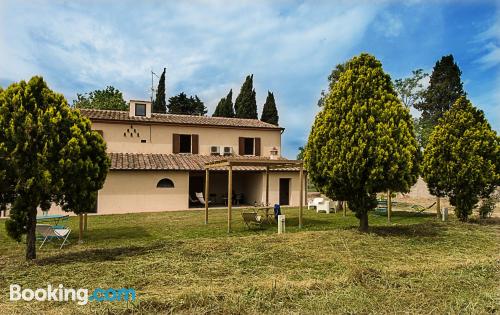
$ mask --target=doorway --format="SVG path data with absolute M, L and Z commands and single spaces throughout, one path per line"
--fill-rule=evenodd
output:
M 279 204 L 282 205 L 289 205 L 290 203 L 290 178 L 280 178 L 279 183 Z

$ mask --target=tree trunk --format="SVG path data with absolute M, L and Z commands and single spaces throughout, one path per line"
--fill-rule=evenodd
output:
M 436 213 L 437 219 L 441 219 L 441 210 L 440 201 L 440 197 L 437 197 L 436 204 Z
M 359 231 L 364 232 L 368 232 L 368 215 L 367 211 L 363 211 L 360 215 L 359 220 L 360 220 Z
M 26 240 L 27 244 L 26 253 L 26 260 L 32 260 L 36 259 L 36 217 L 37 211 L 36 206 L 33 210 L 32 208 L 28 213 L 27 222 L 27 233 Z
M 87 232 L 87 213 L 85 213 L 84 216 L 84 231 Z

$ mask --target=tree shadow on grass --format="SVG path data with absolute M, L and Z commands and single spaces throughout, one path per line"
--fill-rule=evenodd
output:
M 380 236 L 409 237 L 435 237 L 441 235 L 446 228 L 445 226 L 432 222 L 423 222 L 423 223 L 400 225 L 377 226 L 373 226 L 369 228 L 369 232 Z
M 141 227 L 115 227 L 111 226 L 106 228 L 89 229 L 85 234 L 84 239 L 87 239 L 93 241 L 111 240 L 126 239 L 128 240 L 133 239 L 150 238 L 151 236 L 147 230 Z M 78 234 L 78 230 L 74 230 L 73 233 Z
M 47 265 L 63 265 L 73 263 L 91 263 L 107 261 L 118 261 L 126 257 L 130 257 L 142 255 L 162 249 L 169 248 L 169 246 L 162 242 L 156 242 L 146 246 L 126 246 L 110 248 L 103 248 L 87 249 L 76 252 L 66 252 L 54 256 L 43 258 L 37 260 L 35 263 L 42 266 Z

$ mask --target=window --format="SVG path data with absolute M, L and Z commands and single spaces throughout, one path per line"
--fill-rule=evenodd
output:
M 191 153 L 191 135 L 180 135 L 180 148 L 179 153 Z
M 135 116 L 146 116 L 146 104 L 136 103 L 135 106 Z
M 156 187 L 159 188 L 174 188 L 174 184 L 173 181 L 167 178 L 163 178 L 158 182 Z
M 238 153 L 240 156 L 245 155 L 249 155 L 260 156 L 261 154 L 261 138 L 257 137 L 255 138 L 239 137 L 239 146 Z
M 254 138 L 245 138 L 244 141 L 244 155 L 254 155 Z

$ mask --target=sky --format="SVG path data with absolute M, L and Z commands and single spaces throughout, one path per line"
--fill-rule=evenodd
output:
M 269 90 L 273 92 L 277 103 L 280 125 L 286 129 L 282 137 L 284 157 L 295 158 L 298 147 L 305 144 L 314 118 L 319 110 L 316 104 L 322 90 L 326 89 L 328 75 L 335 66 L 363 52 L 375 55 L 393 79 L 407 77 L 413 69 L 421 68 L 430 73 L 437 60 L 452 53 L 461 70 L 465 90 L 474 105 L 483 110 L 493 129 L 500 133 L 500 1 L 417 1 L 270 1 L 194 1 L 18 1 L 0 0 L 0 86 L 7 87 L 10 83 L 28 79 L 34 75 L 42 75 L 53 90 L 64 94 L 70 104 L 76 95 L 111 85 L 123 92 L 125 99 L 150 99 L 151 70 L 158 74 L 166 67 L 167 98 L 181 92 L 200 96 L 211 115 L 218 101 L 233 88 L 233 102 L 246 76 L 253 73 L 259 113 Z

